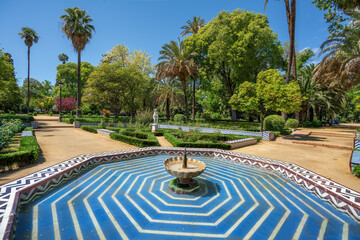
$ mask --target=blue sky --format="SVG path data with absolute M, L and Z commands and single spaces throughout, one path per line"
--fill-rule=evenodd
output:
M 23 41 L 18 34 L 23 26 L 31 27 L 36 30 L 40 37 L 40 41 L 31 48 L 31 77 L 38 79 L 39 81 L 48 80 L 54 83 L 56 76 L 56 67 L 59 63 L 57 56 L 61 53 L 67 53 L 70 62 L 77 62 L 77 58 L 70 41 L 64 35 L 61 30 L 61 23 L 59 16 L 63 14 L 65 8 L 77 6 L 81 9 L 87 10 L 93 19 L 96 32 L 82 55 L 82 60 L 89 62 L 94 65 L 98 65 L 103 54 L 114 46 L 120 44 L 124 44 L 132 50 L 145 50 L 153 57 L 152 61 L 155 65 L 159 56 L 159 51 L 162 45 L 178 38 L 181 32 L 180 27 L 185 24 L 187 19 L 197 16 L 203 17 L 207 22 L 216 17 L 218 12 L 225 10 L 233 11 L 238 8 L 259 13 L 266 14 L 269 19 L 270 26 L 278 35 L 280 42 L 288 41 L 288 32 L 283 1 L 269 0 L 266 12 L 264 12 L 264 0 L 184 0 L 180 1 L 170 0 L 48 0 L 22 0 L 10 1 L 0 0 L 0 47 L 13 56 L 15 66 L 16 76 L 19 80 L 20 86 L 27 75 L 27 49 Z M 296 39 L 298 49 L 311 48 L 317 52 L 321 43 L 328 37 L 327 26 L 323 17 L 323 13 L 312 4 L 312 0 L 299 0 L 297 4 Z M 315 57 L 312 61 L 318 61 Z

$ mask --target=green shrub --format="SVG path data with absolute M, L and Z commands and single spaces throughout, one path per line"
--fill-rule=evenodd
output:
M 53 114 L 53 112 L 49 112 L 49 114 L 47 115 L 52 116 Z
M 348 121 L 344 118 L 342 118 L 338 121 L 341 123 L 349 123 L 349 121 Z
M 201 113 L 197 112 L 195 115 L 195 117 L 196 119 L 200 119 L 202 117 Z
M 0 110 L 0 114 L 5 114 L 5 111 L 4 110 Z
M 136 146 L 141 147 L 156 146 L 160 146 L 156 138 L 152 133 L 138 132 L 131 134 L 131 132 L 127 130 L 123 131 L 118 132 L 120 133 L 111 133 L 109 138 L 120 141 Z M 142 137 L 146 135 L 146 139 L 135 137 L 141 135 Z
M 285 121 L 281 116 L 277 115 L 269 115 L 271 116 L 267 116 L 264 120 L 264 126 L 265 130 L 270 131 L 279 131 L 281 132 L 283 130 L 285 125 Z
M 292 130 L 290 129 L 284 129 L 280 132 L 285 135 L 290 135 L 292 132 Z
M 148 125 L 153 122 L 153 112 L 149 111 L 144 111 L 142 112 L 138 114 L 137 114 L 136 118 L 136 122 L 137 122 L 144 125 Z
M 202 116 L 206 121 L 210 121 L 211 120 L 211 116 L 212 114 L 211 113 L 206 111 L 206 112 L 203 113 Z
M 23 131 L 33 131 L 33 127 L 25 127 Z
M 315 119 L 312 122 L 308 121 L 302 121 L 300 125 L 303 127 L 307 127 L 311 128 L 316 127 L 321 127 L 323 123 L 322 121 Z
M 360 132 L 360 128 L 359 129 L 358 127 L 357 132 Z
M 360 178 L 360 165 L 355 165 L 352 170 L 352 173 L 356 176 Z
M 34 121 L 34 118 L 31 116 L 25 116 L 17 115 L 3 114 L 5 115 L 0 115 L 0 121 L 5 120 L 18 119 L 22 121 L 23 122 L 29 122 Z
M 211 119 L 216 120 L 220 120 L 221 119 L 221 115 L 218 113 L 214 113 L 211 115 Z
M 285 125 L 285 128 L 291 128 L 295 129 L 299 126 L 299 122 L 295 119 L 290 118 L 286 121 Z
M 83 125 L 79 127 L 82 128 L 80 129 L 93 133 L 97 133 L 97 129 L 101 129 L 103 127 L 88 125 Z
M 274 136 L 275 138 L 279 137 L 281 133 L 279 132 L 281 131 L 274 131 Z
M 15 115 L 15 112 L 13 111 L 9 111 L 10 116 L 11 115 Z
M 320 120 L 314 119 L 313 121 L 313 125 L 312 123 L 313 127 L 321 127 L 322 126 L 322 122 Z
M 33 116 L 37 116 L 37 112 L 33 112 L 32 116 L 33 114 Z
M 33 136 L 30 136 L 26 137 L 22 137 L 20 141 L 20 147 L 18 151 L 2 154 L 0 154 L 0 167 L 2 168 L 7 167 L 11 167 L 11 166 L 16 163 L 19 167 L 23 165 L 37 162 L 39 158 L 40 150 L 37 142 L 35 137 Z
M 174 117 L 174 121 L 180 123 L 185 123 L 186 121 L 186 116 L 182 114 L 176 114 Z
M 3 149 L 15 134 L 20 131 L 24 128 L 24 126 L 20 120 L 16 119 L 14 120 L 4 120 L 3 119 L 2 124 L 0 127 L 0 150 Z
M 62 118 L 62 122 L 68 123 L 69 124 L 73 124 L 74 120 L 73 118 Z
M 101 122 L 103 118 L 75 118 L 74 121 L 84 122 L 95 123 L 99 123 Z

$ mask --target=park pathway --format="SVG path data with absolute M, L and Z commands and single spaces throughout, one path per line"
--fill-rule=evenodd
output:
M 161 147 L 173 147 L 173 145 L 165 139 L 166 138 L 162 136 L 158 136 L 156 137 Z
M 0 184 L 3 184 L 13 180 L 27 175 L 31 173 L 80 155 L 94 153 L 127 149 L 136 148 L 136 147 L 128 144 L 113 140 L 108 137 L 99 134 L 95 134 L 75 128 L 71 125 L 57 121 L 57 117 L 37 116 L 36 118 L 40 127 L 34 131 L 42 153 L 39 162 L 19 169 L 3 173 L 0 173 Z

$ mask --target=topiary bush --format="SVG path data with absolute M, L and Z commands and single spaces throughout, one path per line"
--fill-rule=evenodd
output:
M 53 112 L 49 112 L 49 114 L 47 115 L 52 116 L 53 114 Z
M 81 129 L 92 133 L 97 133 L 97 129 L 101 129 L 103 127 L 98 126 L 88 125 L 84 125 L 80 126 Z
M 5 114 L 5 111 L 4 110 L 0 110 L 0 114 Z
M 186 116 L 182 114 L 177 114 L 174 116 L 174 120 L 175 122 L 184 123 L 186 122 Z
M 286 121 L 285 125 L 285 128 L 291 128 L 295 129 L 299 126 L 299 122 L 295 119 L 290 118 Z
M 356 176 L 360 178 L 360 165 L 355 165 L 352 170 L 352 173 Z
M 33 116 L 37 116 L 37 112 L 33 112 L 32 116 L 33 114 Z
M 264 126 L 265 130 L 270 131 L 283 131 L 285 125 L 285 121 L 281 116 L 277 115 L 269 115 L 271 116 L 267 116 L 264 120 Z

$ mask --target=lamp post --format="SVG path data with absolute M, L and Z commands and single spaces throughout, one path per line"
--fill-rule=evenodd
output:
M 63 82 L 58 79 L 57 78 L 57 82 L 60 89 L 60 101 L 59 116 L 59 122 L 62 122 L 62 118 L 61 114 L 62 110 L 62 103 L 61 90 Z

